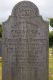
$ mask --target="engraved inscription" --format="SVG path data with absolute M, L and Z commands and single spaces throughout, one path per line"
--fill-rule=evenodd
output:
M 8 20 L 3 24 L 4 29 L 3 34 L 3 62 L 4 60 L 3 65 L 3 80 L 47 80 L 48 76 L 48 62 L 47 64 L 48 60 L 48 26 L 47 22 L 43 21 L 42 17 L 39 15 L 39 11 L 37 7 L 32 2 L 28 1 L 24 1 L 20 2 L 13 8 L 12 13 Z

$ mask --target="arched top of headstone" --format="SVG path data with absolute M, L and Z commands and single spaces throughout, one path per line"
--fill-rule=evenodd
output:
M 29 1 L 22 1 L 18 3 L 17 3 L 13 9 L 12 11 L 12 15 L 15 16 L 21 16 L 19 17 L 24 16 L 39 16 L 39 11 L 36 5 L 33 3 Z

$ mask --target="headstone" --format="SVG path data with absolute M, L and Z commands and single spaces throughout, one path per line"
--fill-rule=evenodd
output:
M 3 35 L 3 80 L 48 80 L 48 23 L 42 19 L 42 18 L 39 13 L 39 11 L 36 5 L 33 3 L 29 1 L 21 1 L 23 2 L 18 2 L 20 3 L 16 4 L 12 11 L 12 13 L 8 20 L 7 21 L 3 23 L 3 30 L 4 28 Z

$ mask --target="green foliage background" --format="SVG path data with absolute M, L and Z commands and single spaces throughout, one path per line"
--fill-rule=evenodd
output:
M 53 27 L 53 18 L 50 18 L 50 26 Z
M 53 31 L 49 32 L 49 47 L 52 47 L 53 45 Z

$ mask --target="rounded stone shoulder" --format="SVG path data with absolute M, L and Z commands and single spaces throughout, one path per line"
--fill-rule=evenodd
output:
M 17 3 L 13 9 L 12 11 L 12 15 L 15 16 L 38 16 L 39 15 L 39 11 L 36 5 L 33 3 L 29 1 L 22 1 L 18 3 Z

